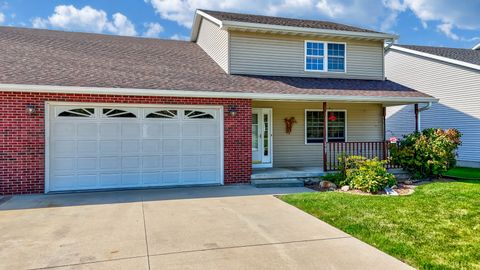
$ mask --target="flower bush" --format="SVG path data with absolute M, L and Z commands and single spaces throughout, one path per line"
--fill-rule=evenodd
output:
M 441 176 L 451 168 L 455 166 L 456 160 L 456 150 L 461 144 L 461 133 L 455 129 L 449 129 L 445 130 L 429 128 L 417 133 L 410 134 L 406 136 L 396 144 L 392 144 L 390 148 L 392 161 L 401 166 L 411 174 L 415 178 L 420 179 L 431 178 Z
M 376 193 L 381 190 L 387 187 L 390 187 L 396 184 L 396 180 L 394 175 L 386 171 L 385 164 L 389 161 L 382 161 L 377 158 L 370 159 L 360 156 L 346 156 L 341 158 L 340 167 L 340 171 L 344 178 L 343 183 L 348 185 L 354 189 L 359 189 L 366 192 Z

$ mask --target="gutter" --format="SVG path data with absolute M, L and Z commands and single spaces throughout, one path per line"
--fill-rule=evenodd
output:
M 418 108 L 418 130 L 421 130 L 421 112 L 428 110 L 432 107 L 432 102 L 428 102 L 427 105 L 424 106 L 420 108 Z
M 211 98 L 231 98 L 246 99 L 269 100 L 327 101 L 348 102 L 371 103 L 389 103 L 410 104 L 421 103 L 438 102 L 438 99 L 431 97 L 406 97 L 358 96 L 324 95 L 292 94 L 266 93 L 252 92 L 234 92 L 182 90 L 150 89 L 124 88 L 117 88 L 70 86 L 40 85 L 4 84 L 0 84 L 0 91 L 9 92 L 24 92 L 76 94 L 119 95 L 152 96 L 192 97 Z

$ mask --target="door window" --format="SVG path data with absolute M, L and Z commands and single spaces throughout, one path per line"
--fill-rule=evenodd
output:
M 258 150 L 259 140 L 258 141 L 259 133 L 259 124 L 258 114 L 254 113 L 252 116 L 252 149 L 254 150 Z

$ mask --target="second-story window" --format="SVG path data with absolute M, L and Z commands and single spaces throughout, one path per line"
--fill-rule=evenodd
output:
M 346 52 L 344 43 L 338 43 L 315 41 L 305 41 L 305 71 L 334 72 L 345 72 L 345 60 Z

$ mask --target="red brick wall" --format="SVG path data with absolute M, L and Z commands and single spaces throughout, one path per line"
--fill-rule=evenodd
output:
M 8 92 L 0 92 L 0 194 L 17 194 L 44 193 L 44 155 L 45 151 L 44 134 L 45 129 L 44 122 L 44 105 L 46 101 L 88 102 L 109 103 L 165 104 L 190 104 L 213 105 L 223 105 L 225 110 L 224 121 L 224 184 L 239 183 L 246 183 L 250 182 L 251 166 L 251 99 L 197 98 L 134 96 L 102 95 L 80 94 L 30 93 Z M 29 104 L 33 104 L 37 110 L 34 115 L 27 114 L 25 107 Z M 238 111 L 237 115 L 233 117 L 228 114 L 228 107 L 234 105 Z

